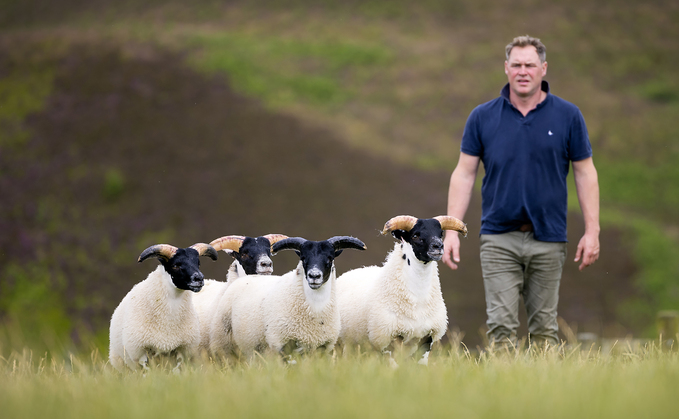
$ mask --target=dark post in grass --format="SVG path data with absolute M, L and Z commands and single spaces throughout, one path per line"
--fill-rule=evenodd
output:
M 657 327 L 661 343 L 663 349 L 670 349 L 677 350 L 677 341 L 679 333 L 679 311 L 675 310 L 665 310 L 657 313 Z

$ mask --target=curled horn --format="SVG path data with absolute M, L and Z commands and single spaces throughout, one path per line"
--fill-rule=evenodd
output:
M 197 251 L 199 256 L 208 256 L 213 260 L 217 260 L 218 256 L 216 249 L 212 246 L 208 244 L 204 243 L 197 243 L 189 247 Z
M 286 250 L 290 249 L 300 251 L 302 246 L 307 240 L 303 238 L 299 237 L 291 237 L 293 238 L 288 238 L 278 241 L 272 245 L 272 252 L 276 253 L 281 250 Z
M 395 230 L 400 230 L 409 231 L 414 227 L 418 220 L 416 217 L 404 215 L 394 217 L 385 223 L 383 230 L 381 232 L 383 235 Z
M 288 236 L 280 234 L 270 234 L 263 236 L 265 238 L 270 242 L 271 248 L 273 252 L 273 245 L 278 242 L 280 241 L 288 238 Z
M 468 231 L 465 223 L 458 219 L 454 217 L 450 216 L 438 216 L 433 218 L 440 222 L 442 229 L 447 230 L 454 230 L 460 232 L 466 238 Z
M 338 250 L 350 248 L 361 250 L 366 250 L 367 248 L 365 244 L 360 240 L 356 238 L 348 236 L 336 236 L 327 240 L 333 246 L 336 251 Z
M 151 257 L 157 257 L 166 261 L 170 259 L 174 256 L 178 249 L 178 248 L 171 245 L 165 244 L 158 244 L 149 247 L 142 252 L 138 259 L 138 262 L 141 262 Z
M 232 235 L 228 236 L 224 236 L 220 238 L 213 240 L 210 244 L 216 251 L 223 250 L 230 250 L 236 252 L 238 252 L 245 238 L 244 236 Z

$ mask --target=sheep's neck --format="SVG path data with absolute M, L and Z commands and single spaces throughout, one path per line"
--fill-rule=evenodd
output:
M 403 261 L 403 277 L 406 287 L 417 301 L 421 301 L 429 297 L 432 284 L 432 280 L 437 272 L 437 265 L 435 261 L 425 263 L 417 259 L 410 244 L 404 242 L 403 253 L 406 257 Z
M 157 278 L 161 283 L 159 287 L 157 288 L 159 293 L 155 301 L 156 307 L 154 311 L 159 313 L 167 311 L 168 312 L 173 312 L 176 310 L 181 310 L 187 298 L 191 298 L 191 292 L 179 289 L 174 284 L 171 277 L 161 264 L 157 269 L 158 274 Z
M 303 288 L 307 303 L 312 313 L 319 314 L 324 312 L 328 306 L 334 303 L 335 283 L 336 274 L 334 265 L 333 263 L 329 279 L 318 289 L 314 290 L 310 288 L 306 279 L 306 274 L 300 262 L 297 269 L 298 274 L 302 279 Z

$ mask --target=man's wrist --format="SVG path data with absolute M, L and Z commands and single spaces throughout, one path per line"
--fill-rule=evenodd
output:
M 588 235 L 597 235 L 597 237 L 600 233 L 600 226 L 598 225 L 594 226 L 588 227 L 585 228 L 585 234 Z

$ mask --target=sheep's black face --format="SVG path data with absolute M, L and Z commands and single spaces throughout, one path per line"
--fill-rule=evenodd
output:
M 273 252 L 277 252 L 281 250 L 290 249 L 295 250 L 299 257 L 306 275 L 306 279 L 311 289 L 319 289 L 323 284 L 327 282 L 334 268 L 333 263 L 335 258 L 342 253 L 342 249 L 349 248 L 361 250 L 365 250 L 365 244 L 361 241 L 355 238 L 346 236 L 336 236 L 327 240 L 319 242 L 309 241 L 301 237 L 287 238 L 276 242 L 273 246 Z
M 204 284 L 204 276 L 200 270 L 200 263 L 198 253 L 195 249 L 189 248 L 180 248 L 170 260 L 166 261 L 160 260 L 165 269 L 171 277 L 175 286 L 179 289 L 197 292 L 201 290 Z
M 417 223 L 410 231 L 398 230 L 391 232 L 395 238 L 408 242 L 412 247 L 417 259 L 425 263 L 432 261 L 438 261 L 442 259 L 443 253 L 443 230 L 439 221 L 432 219 L 418 219 Z
M 306 241 L 301 247 L 299 253 L 306 276 L 306 279 L 311 289 L 318 289 L 328 281 L 332 270 L 334 258 L 340 254 L 342 250 L 335 251 L 335 247 L 326 241 L 317 242 L 311 241 Z
M 273 273 L 273 263 L 271 259 L 270 243 L 268 239 L 260 236 L 256 238 L 248 237 L 245 238 L 238 252 L 234 252 L 233 255 L 243 268 L 246 274 L 250 275 L 255 274 L 259 274 L 268 275 Z

